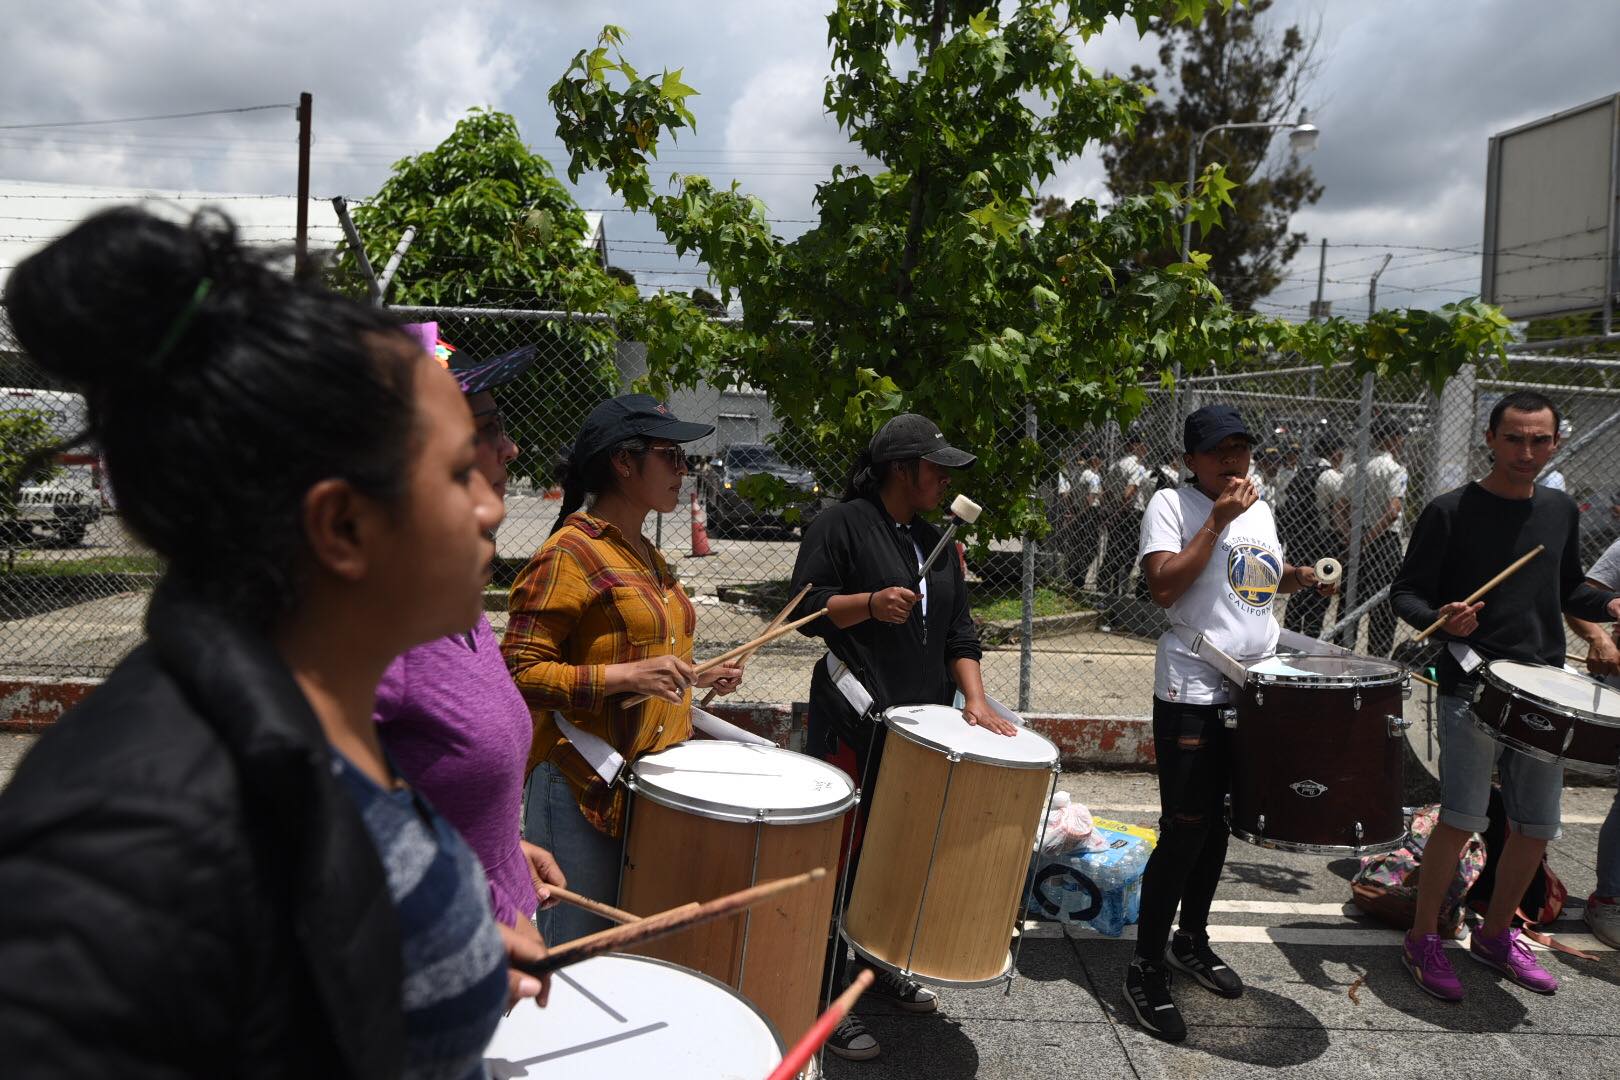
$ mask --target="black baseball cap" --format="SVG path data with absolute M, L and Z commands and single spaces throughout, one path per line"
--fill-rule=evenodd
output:
M 1224 404 L 1205 405 L 1187 416 L 1184 422 L 1184 446 L 1187 453 L 1205 452 L 1217 446 L 1229 436 L 1240 435 L 1247 439 L 1251 445 L 1258 441 L 1250 431 L 1235 408 Z
M 646 394 L 626 394 L 602 402 L 587 417 L 576 439 L 573 459 L 583 462 L 624 441 L 636 438 L 663 439 L 678 443 L 690 442 L 711 435 L 716 429 L 711 425 L 683 421 L 676 417 L 668 405 Z
M 965 468 L 974 464 L 977 456 L 951 446 L 935 423 L 919 414 L 905 413 L 892 418 L 874 435 L 868 447 L 873 464 L 919 458 L 950 468 Z

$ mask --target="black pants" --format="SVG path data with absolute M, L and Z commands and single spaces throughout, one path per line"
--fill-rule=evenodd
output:
M 1154 698 L 1153 723 L 1161 801 L 1158 843 L 1148 861 L 1143 882 L 1137 956 L 1157 962 L 1162 959 L 1178 903 L 1181 929 L 1196 934 L 1206 933 L 1210 909 L 1225 861 L 1229 835 L 1223 811 L 1230 770 L 1230 740 L 1220 715 L 1222 706 L 1173 703 Z
M 1361 562 L 1358 572 L 1358 602 L 1391 585 L 1399 570 L 1402 558 L 1401 542 L 1398 536 L 1387 531 L 1375 539 L 1363 545 Z M 1379 657 L 1388 657 L 1392 651 L 1396 626 L 1396 616 L 1387 598 L 1372 609 L 1368 616 L 1368 654 Z
M 1063 545 L 1066 567 L 1071 587 L 1076 592 L 1084 591 L 1088 570 L 1099 553 L 1102 531 L 1101 517 L 1096 508 L 1082 508 L 1065 520 L 1066 532 Z M 1099 577 L 1098 588 L 1102 589 L 1103 585 Z
M 850 774 L 861 792 L 861 800 L 855 809 L 851 826 L 858 837 L 863 833 L 870 811 L 887 732 L 882 723 L 872 724 L 864 739 L 857 733 L 848 738 L 830 727 L 818 728 L 813 715 L 809 727 L 811 753 Z M 836 996 L 848 983 L 858 969 L 851 966 L 851 953 L 835 925 L 829 939 L 826 971 L 830 973 L 832 994 Z M 853 888 L 861 854 L 861 847 L 858 841 L 850 850 L 847 870 L 841 870 L 840 890 L 835 905 L 835 913 L 845 911 Z
M 1097 581 L 1097 590 L 1104 593 L 1123 595 L 1140 541 L 1141 513 L 1132 510 L 1113 516 L 1109 521 L 1107 529 L 1107 544 Z

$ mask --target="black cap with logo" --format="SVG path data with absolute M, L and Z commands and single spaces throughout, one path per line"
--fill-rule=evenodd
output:
M 919 414 L 905 413 L 892 418 L 874 436 L 869 445 L 869 453 L 874 464 L 920 458 L 950 468 L 965 468 L 974 464 L 977 456 L 951 446 L 935 423 Z
M 1241 435 L 1252 444 L 1258 441 L 1245 424 L 1236 408 L 1223 404 L 1213 404 L 1204 406 L 1188 415 L 1184 422 L 1184 445 L 1186 453 L 1199 453 L 1213 449 L 1225 439 L 1233 435 Z
M 706 437 L 715 430 L 714 426 L 679 420 L 665 403 L 645 394 L 626 394 L 600 403 L 586 419 L 575 442 L 573 457 L 582 462 L 625 441 L 636 438 L 663 439 L 678 443 L 685 443 Z

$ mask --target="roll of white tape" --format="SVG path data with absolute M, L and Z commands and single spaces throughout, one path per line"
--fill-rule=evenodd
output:
M 1335 584 L 1341 579 L 1343 571 L 1342 566 L 1338 560 L 1331 557 L 1325 557 L 1318 560 L 1314 565 L 1314 571 L 1318 581 L 1324 584 Z

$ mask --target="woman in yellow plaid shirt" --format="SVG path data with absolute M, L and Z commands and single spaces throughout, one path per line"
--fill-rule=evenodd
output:
M 534 720 L 524 831 L 528 840 L 551 851 L 576 891 L 612 904 L 618 890 L 626 789 L 617 780 L 629 761 L 686 740 L 692 733 L 688 692 L 695 685 L 729 693 L 741 682 L 741 667 L 727 664 L 696 678 L 691 662 L 696 612 L 659 551 L 642 534 L 648 513 L 674 511 L 687 468 L 681 444 L 709 436 L 712 426 L 679 421 L 666 405 L 647 395 L 625 395 L 604 402 L 586 419 L 573 448 L 563 486 L 563 503 L 551 535 L 517 578 L 509 598 L 510 617 L 501 651 Z M 566 906 L 540 912 L 542 936 L 554 945 L 606 927 L 602 920 Z M 652 699 L 627 709 L 619 702 L 639 694 Z

